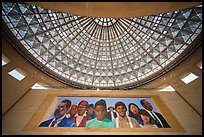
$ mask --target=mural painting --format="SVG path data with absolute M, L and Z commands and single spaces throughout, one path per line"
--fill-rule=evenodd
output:
M 86 97 L 80 98 L 82 97 L 58 97 L 58 102 L 55 107 L 49 119 L 40 122 L 38 127 L 78 127 L 101 128 L 171 128 L 167 121 L 161 113 L 157 111 L 156 107 L 155 107 L 150 98 L 116 98 Z

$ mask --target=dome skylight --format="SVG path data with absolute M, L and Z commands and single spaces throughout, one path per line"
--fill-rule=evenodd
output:
M 15 37 L 21 44 L 17 46 L 24 52 L 20 52 L 36 66 L 49 75 L 58 80 L 66 84 L 83 88 L 100 88 L 111 89 L 137 87 L 165 73 L 175 66 L 182 58 L 182 54 L 189 50 L 196 47 L 193 43 L 198 36 L 202 33 L 202 6 L 198 6 L 193 8 L 155 15 L 133 18 L 105 18 L 87 17 L 63 13 L 46 9 L 32 5 L 23 3 L 14 3 L 2 2 L 2 19 Z

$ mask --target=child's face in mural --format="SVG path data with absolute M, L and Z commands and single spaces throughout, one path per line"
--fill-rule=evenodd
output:
M 126 111 L 127 111 L 125 107 L 123 106 L 117 106 L 116 111 L 121 117 L 125 117 L 126 115 Z
M 150 121 L 150 117 L 146 115 L 141 115 L 142 121 L 143 119 L 143 124 L 151 122 Z
M 84 114 L 86 110 L 86 106 L 84 105 L 79 105 L 78 108 L 78 115 L 80 115 L 80 116 Z
M 88 107 L 88 114 L 90 114 L 90 115 L 94 112 L 94 108 L 90 107 L 89 109 Z
M 131 104 L 130 109 L 133 114 L 138 114 L 139 112 L 138 108 L 134 105 L 132 105 Z
M 153 110 L 153 108 L 151 104 L 147 101 L 144 101 L 143 103 L 143 107 L 148 110 L 151 111 Z
M 104 119 L 107 112 L 105 106 L 101 105 L 97 105 L 95 108 L 96 118 L 101 121 Z
M 57 119 L 65 115 L 68 109 L 66 108 L 67 106 L 67 104 L 62 102 L 63 103 L 60 103 L 54 113 L 54 117 Z

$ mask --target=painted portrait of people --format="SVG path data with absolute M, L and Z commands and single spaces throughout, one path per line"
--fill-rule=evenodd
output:
M 162 114 L 162 113 L 157 110 L 152 101 L 151 98 L 117 98 L 95 97 L 57 97 L 57 103 L 51 114 L 49 119 L 40 122 L 38 127 L 53 127 L 52 123 L 55 122 L 54 127 L 58 127 L 62 126 L 69 127 L 82 127 L 87 128 L 85 127 L 98 128 L 102 127 L 111 128 L 171 128 L 168 122 Z M 63 120 L 65 122 L 62 124 Z

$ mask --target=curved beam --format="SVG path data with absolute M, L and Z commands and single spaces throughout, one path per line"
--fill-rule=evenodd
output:
M 137 17 L 157 14 L 162 13 L 174 11 L 179 9 L 183 9 L 193 7 L 202 4 L 202 2 L 26 2 L 33 5 L 34 5 L 61 12 L 63 12 L 76 15 L 85 16 L 109 18 L 124 18 Z

